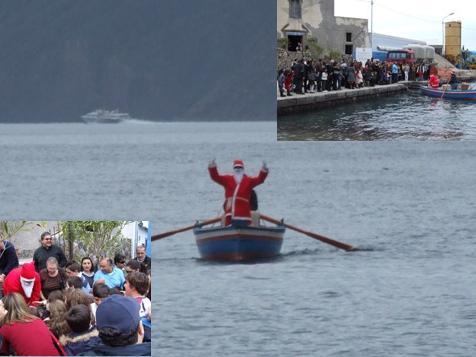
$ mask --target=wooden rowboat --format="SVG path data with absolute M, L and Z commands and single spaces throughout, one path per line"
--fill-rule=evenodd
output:
M 204 227 L 197 223 L 196 227 L 193 229 L 198 249 L 202 259 L 214 261 L 233 262 L 242 262 L 273 258 L 279 255 L 281 250 L 285 229 L 284 225 L 277 224 L 276 226 L 269 227 L 260 225 L 256 226 L 238 227 L 228 226 Z
M 436 88 L 432 88 L 425 86 L 421 86 L 421 93 L 428 96 L 443 99 L 467 100 L 472 101 L 476 101 L 476 90 L 456 90 Z

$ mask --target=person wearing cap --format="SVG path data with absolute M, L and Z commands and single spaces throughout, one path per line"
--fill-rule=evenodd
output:
M 5 296 L 12 293 L 18 293 L 24 298 L 27 305 L 32 306 L 36 305 L 37 302 L 41 301 L 41 282 L 40 275 L 35 271 L 35 267 L 33 262 L 23 264 L 21 267 L 12 270 L 6 278 L 3 287 Z
M 208 168 L 211 179 L 225 188 L 225 200 L 224 204 L 225 216 L 225 225 L 233 225 L 239 227 L 246 226 L 251 223 L 251 210 L 250 206 L 251 192 L 253 188 L 263 183 L 268 175 L 268 169 L 264 161 L 258 176 L 253 177 L 247 176 L 244 171 L 244 164 L 242 160 L 233 160 L 233 168 L 234 174 L 223 175 L 219 174 L 215 160 L 211 160 Z
M 43 232 L 40 238 L 41 246 L 35 250 L 33 257 L 34 262 L 36 271 L 40 272 L 41 270 L 46 268 L 46 263 L 49 257 L 55 257 L 57 260 L 60 268 L 64 268 L 67 264 L 67 260 L 63 251 L 60 247 L 53 244 L 53 238 L 49 232 Z
M 96 327 L 99 333 L 100 343 L 90 349 L 79 354 L 87 356 L 94 355 L 127 356 L 146 356 L 151 355 L 151 342 L 143 342 L 144 331 L 142 323 L 139 315 L 140 309 L 139 303 L 133 298 L 120 295 L 112 295 L 101 302 L 97 309 L 96 316 Z

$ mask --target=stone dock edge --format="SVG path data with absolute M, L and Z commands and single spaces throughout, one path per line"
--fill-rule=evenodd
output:
M 368 87 L 353 89 L 342 89 L 337 91 L 310 93 L 300 95 L 294 94 L 289 97 L 278 97 L 277 102 L 277 115 L 280 116 L 302 112 L 315 110 L 338 105 L 345 103 L 351 103 L 366 99 L 387 96 L 407 91 L 410 88 L 414 88 L 420 85 L 415 82 L 403 82 L 399 83 L 383 85 L 377 85 L 373 87 Z

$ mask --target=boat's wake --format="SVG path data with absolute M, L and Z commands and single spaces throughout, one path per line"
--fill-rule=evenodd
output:
M 323 251 L 322 250 L 318 248 L 313 249 L 309 249 L 305 248 L 307 249 L 298 250 L 294 250 L 281 254 L 282 257 L 301 256 L 306 255 L 316 255 Z
M 289 256 L 297 256 L 316 255 L 322 253 L 324 250 L 320 248 L 311 249 L 305 248 L 307 249 L 297 250 L 293 250 L 282 254 L 280 255 L 284 257 Z M 381 251 L 384 249 L 370 246 L 358 246 L 353 250 L 348 253 L 364 251 L 366 252 L 371 251 Z M 337 252 L 342 252 L 339 250 L 334 250 Z
M 197 263 L 209 265 L 234 265 L 238 264 L 247 265 L 251 264 L 251 265 L 267 263 L 273 263 L 281 261 L 283 259 L 283 255 L 278 255 L 278 256 L 267 258 L 252 259 L 243 261 L 215 261 L 199 258 L 194 258 L 194 259 Z
M 379 248 L 370 246 L 358 246 L 360 247 L 356 247 L 355 251 L 381 251 L 385 250 L 383 248 Z

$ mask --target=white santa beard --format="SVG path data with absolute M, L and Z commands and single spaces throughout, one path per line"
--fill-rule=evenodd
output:
M 34 283 L 30 284 L 24 284 L 22 281 L 21 285 L 25 294 L 26 297 L 29 298 L 31 297 Z
M 244 173 L 243 172 L 241 173 L 236 173 L 234 174 L 234 178 L 237 183 L 240 183 L 243 177 Z

